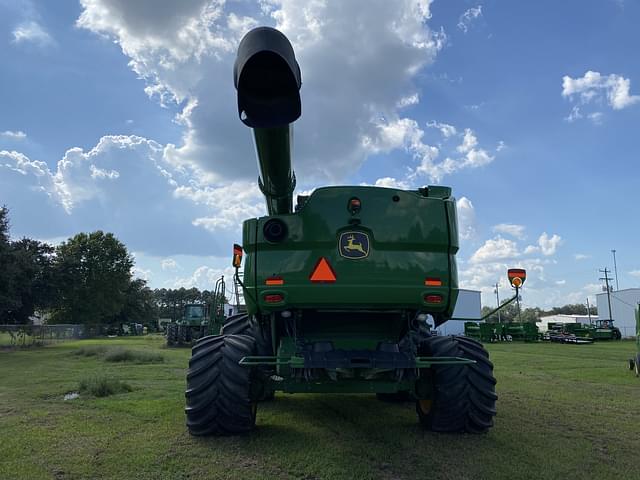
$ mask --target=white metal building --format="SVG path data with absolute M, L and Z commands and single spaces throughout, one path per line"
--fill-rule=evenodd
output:
M 557 315 L 552 315 L 540 317 L 539 321 L 536 324 L 540 332 L 544 332 L 548 331 L 548 323 L 577 323 L 588 324 L 597 320 L 598 320 L 598 316 L 594 315 L 588 316 L 589 315 L 566 314 L 555 314 Z
M 462 335 L 464 332 L 464 325 L 465 321 L 479 321 L 481 314 L 481 292 L 479 291 L 460 289 L 458 297 L 452 318 L 443 324 L 436 328 L 438 335 Z M 455 320 L 457 319 L 465 319 L 463 320 Z
M 621 290 L 610 292 L 611 310 L 611 316 L 610 318 L 608 301 L 606 292 L 596 295 L 597 306 L 600 319 L 606 320 L 612 318 L 615 326 L 619 328 L 623 337 L 631 337 L 635 336 L 635 311 L 640 303 L 640 287 Z

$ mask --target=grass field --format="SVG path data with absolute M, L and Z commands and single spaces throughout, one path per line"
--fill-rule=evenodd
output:
M 418 427 L 413 405 L 380 403 L 371 395 L 277 395 L 275 402 L 260 404 L 256 431 L 250 436 L 231 438 L 190 438 L 184 425 L 183 393 L 189 350 L 162 348 L 162 337 L 144 337 L 70 342 L 39 348 L 0 352 L 0 479 L 78 479 L 91 478 L 128 479 L 251 479 L 274 478 L 297 479 L 516 479 L 640 479 L 640 381 L 626 369 L 626 360 L 636 348 L 631 341 L 578 346 L 551 344 L 511 344 L 489 345 L 498 381 L 498 415 L 495 426 L 488 435 L 446 435 L 424 432 Z M 77 390 L 81 380 L 103 376 L 126 383 L 133 391 L 100 398 L 82 394 L 79 399 L 64 401 L 64 394 Z M 149 364 L 135 361 L 106 361 L 104 354 L 76 354 L 98 344 L 162 355 Z

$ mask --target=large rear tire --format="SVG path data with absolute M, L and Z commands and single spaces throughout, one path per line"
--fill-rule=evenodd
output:
M 270 332 L 259 326 L 255 318 L 246 314 L 237 314 L 229 318 L 221 329 L 221 334 L 226 335 L 247 335 L 253 337 L 256 343 L 256 354 L 260 356 L 273 356 L 273 350 Z M 265 390 L 258 400 L 262 401 L 270 401 L 275 399 L 275 392 L 272 390 Z M 264 375 L 269 376 L 265 368 L 260 368 Z
M 167 345 L 169 346 L 173 346 L 177 344 L 178 340 L 177 330 L 177 326 L 176 324 L 170 323 L 167 327 Z
M 238 365 L 242 357 L 254 355 L 256 343 L 252 337 L 245 335 L 221 335 L 206 337 L 193 347 L 187 375 L 186 404 L 185 412 L 187 418 L 186 423 L 190 433 L 197 436 L 208 435 L 232 435 L 245 433 L 254 429 L 257 407 L 257 403 L 252 391 L 252 369 Z
M 428 398 L 418 399 L 415 404 L 421 426 L 433 431 L 451 433 L 463 432 L 472 433 L 486 433 L 493 425 L 493 418 L 497 412 L 495 406 L 497 398 L 495 391 L 496 380 L 493 374 L 493 367 L 488 354 L 481 343 L 473 339 L 460 336 L 433 336 L 424 340 L 419 347 L 419 355 L 437 357 L 459 357 L 474 360 L 476 364 L 462 365 L 449 365 L 435 366 L 426 371 L 419 382 L 427 382 L 421 390 L 431 391 Z

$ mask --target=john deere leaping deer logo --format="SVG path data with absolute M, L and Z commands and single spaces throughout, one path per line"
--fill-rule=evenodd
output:
M 359 259 L 367 257 L 369 253 L 369 238 L 366 233 L 350 231 L 348 232 L 344 232 L 340 235 L 339 246 L 339 252 L 342 257 L 350 259 Z

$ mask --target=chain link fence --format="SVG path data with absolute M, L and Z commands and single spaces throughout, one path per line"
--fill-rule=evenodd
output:
M 69 340 L 87 338 L 96 334 L 83 325 L 73 324 L 58 324 L 56 325 L 0 325 L 0 347 L 23 347 L 45 345 Z

